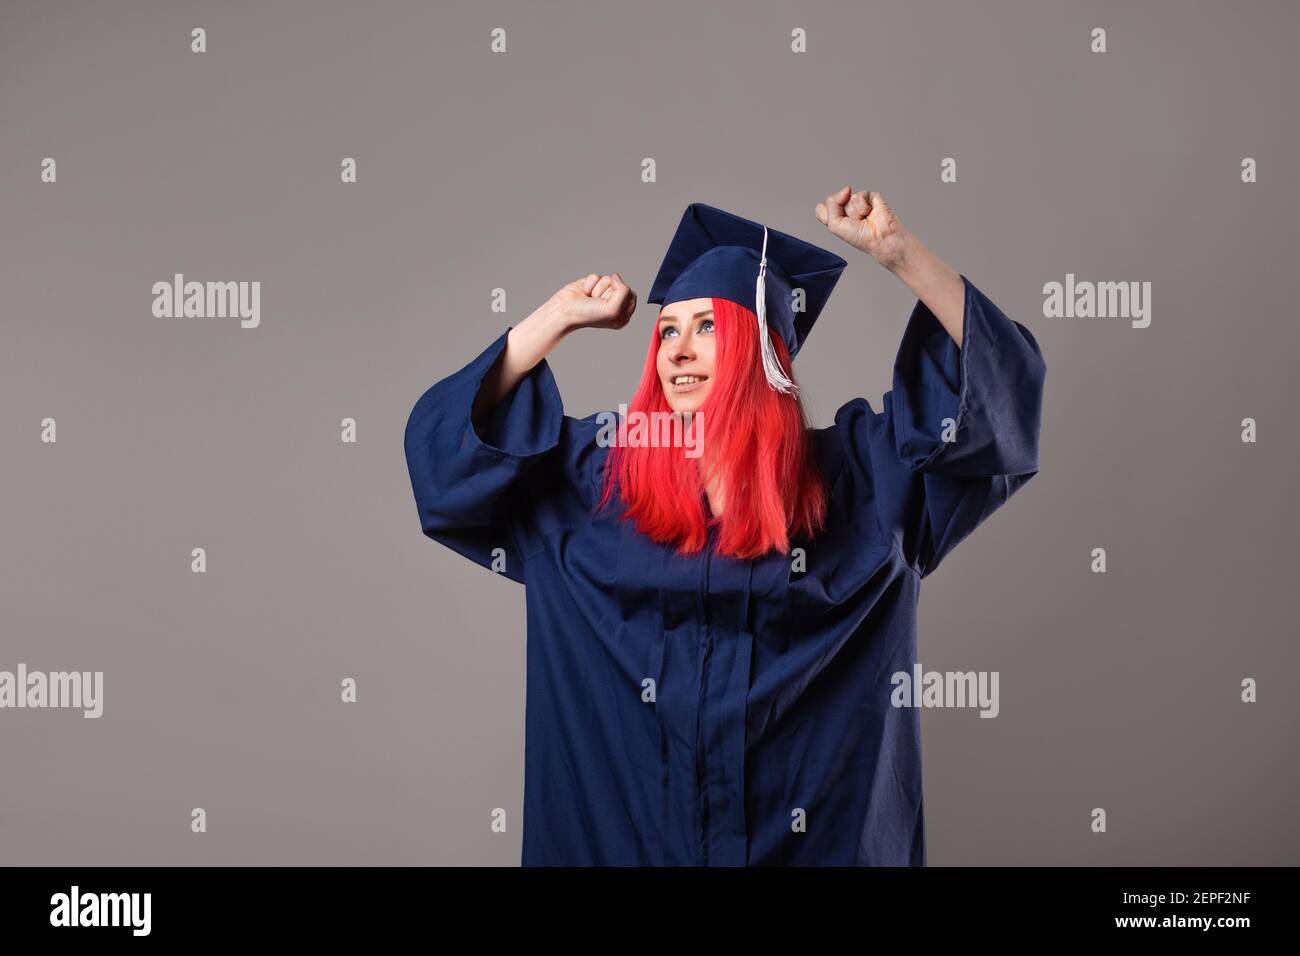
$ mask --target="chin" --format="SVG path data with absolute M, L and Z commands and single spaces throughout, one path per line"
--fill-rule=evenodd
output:
M 693 413 L 698 412 L 704 404 L 706 396 L 697 397 L 692 395 L 678 397 L 676 396 L 668 397 L 668 405 L 673 412 L 678 414 Z
M 666 403 L 671 411 L 676 414 L 693 413 L 699 411 L 704 404 L 711 389 L 707 389 L 694 393 L 677 394 L 673 392 L 671 384 L 665 385 L 661 381 L 661 386 Z
M 684 415 L 688 412 L 700 411 L 705 404 L 705 399 L 708 398 L 708 393 L 697 395 L 693 394 L 677 395 L 664 391 L 663 398 L 668 404 L 668 408 L 678 415 Z

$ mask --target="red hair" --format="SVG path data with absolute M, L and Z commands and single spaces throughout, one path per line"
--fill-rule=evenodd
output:
M 790 550 L 790 537 L 799 534 L 810 536 L 822 526 L 826 510 L 826 490 L 809 445 L 807 417 L 797 395 L 779 393 L 770 387 L 763 372 L 756 315 L 748 308 L 726 299 L 714 298 L 715 364 L 713 386 L 691 428 L 702 447 L 701 457 L 689 458 L 683 448 L 619 442 L 611 447 L 605 463 L 604 490 L 597 508 L 603 508 L 617 490 L 627 507 L 623 519 L 634 521 L 638 530 L 660 543 L 675 544 L 680 555 L 698 552 L 706 543 L 709 524 L 719 526 L 717 553 L 743 559 Z M 659 329 L 656 321 L 641 380 L 627 413 L 645 412 L 652 423 L 672 414 L 658 374 Z M 719 475 L 724 504 L 722 516 L 706 518 L 704 472 Z M 789 352 L 778 334 L 770 337 L 783 371 L 794 382 Z M 626 436 L 626 421 L 618 434 Z

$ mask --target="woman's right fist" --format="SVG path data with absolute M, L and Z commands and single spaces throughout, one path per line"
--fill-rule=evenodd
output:
M 568 284 L 555 293 L 551 300 L 564 316 L 569 328 L 600 328 L 621 329 L 629 323 L 637 305 L 636 295 L 617 273 L 600 276 L 594 273 Z

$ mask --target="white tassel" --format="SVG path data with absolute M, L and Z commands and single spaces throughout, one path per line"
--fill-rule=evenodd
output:
M 756 310 L 764 372 L 770 387 L 777 391 L 785 393 L 793 393 L 798 387 L 783 373 L 769 337 L 766 316 L 765 276 L 767 264 L 766 255 L 768 231 L 764 225 L 764 238 L 759 272 L 756 287 Z

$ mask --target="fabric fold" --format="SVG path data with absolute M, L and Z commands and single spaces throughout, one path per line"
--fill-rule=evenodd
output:
M 1030 330 L 1010 319 L 963 274 L 965 292 L 960 349 L 932 311 L 918 299 L 906 326 L 895 361 L 892 390 L 884 395 L 879 415 L 862 397 L 846 402 L 835 414 L 854 502 L 875 512 L 879 539 L 896 547 L 910 566 L 924 576 L 1039 470 L 1039 439 L 1046 364 Z
M 1029 474 L 1038 471 L 1038 438 L 1046 366 L 1036 341 L 1027 328 L 1011 320 L 965 276 L 961 276 L 965 290 L 961 348 L 924 303 L 918 299 L 904 332 L 893 371 L 893 390 L 884 397 L 885 416 L 892 422 L 896 452 L 911 470 L 970 477 Z M 944 441 L 945 429 L 951 428 L 954 421 L 953 441 Z
M 407 465 L 423 533 L 481 565 L 523 583 L 523 560 L 511 523 L 523 483 L 536 462 L 558 448 L 564 417 L 561 397 L 547 361 L 543 359 L 489 413 L 480 430 L 473 425 L 472 408 L 486 376 L 505 349 L 509 328 L 466 366 L 429 387 L 415 404 L 403 435 Z

